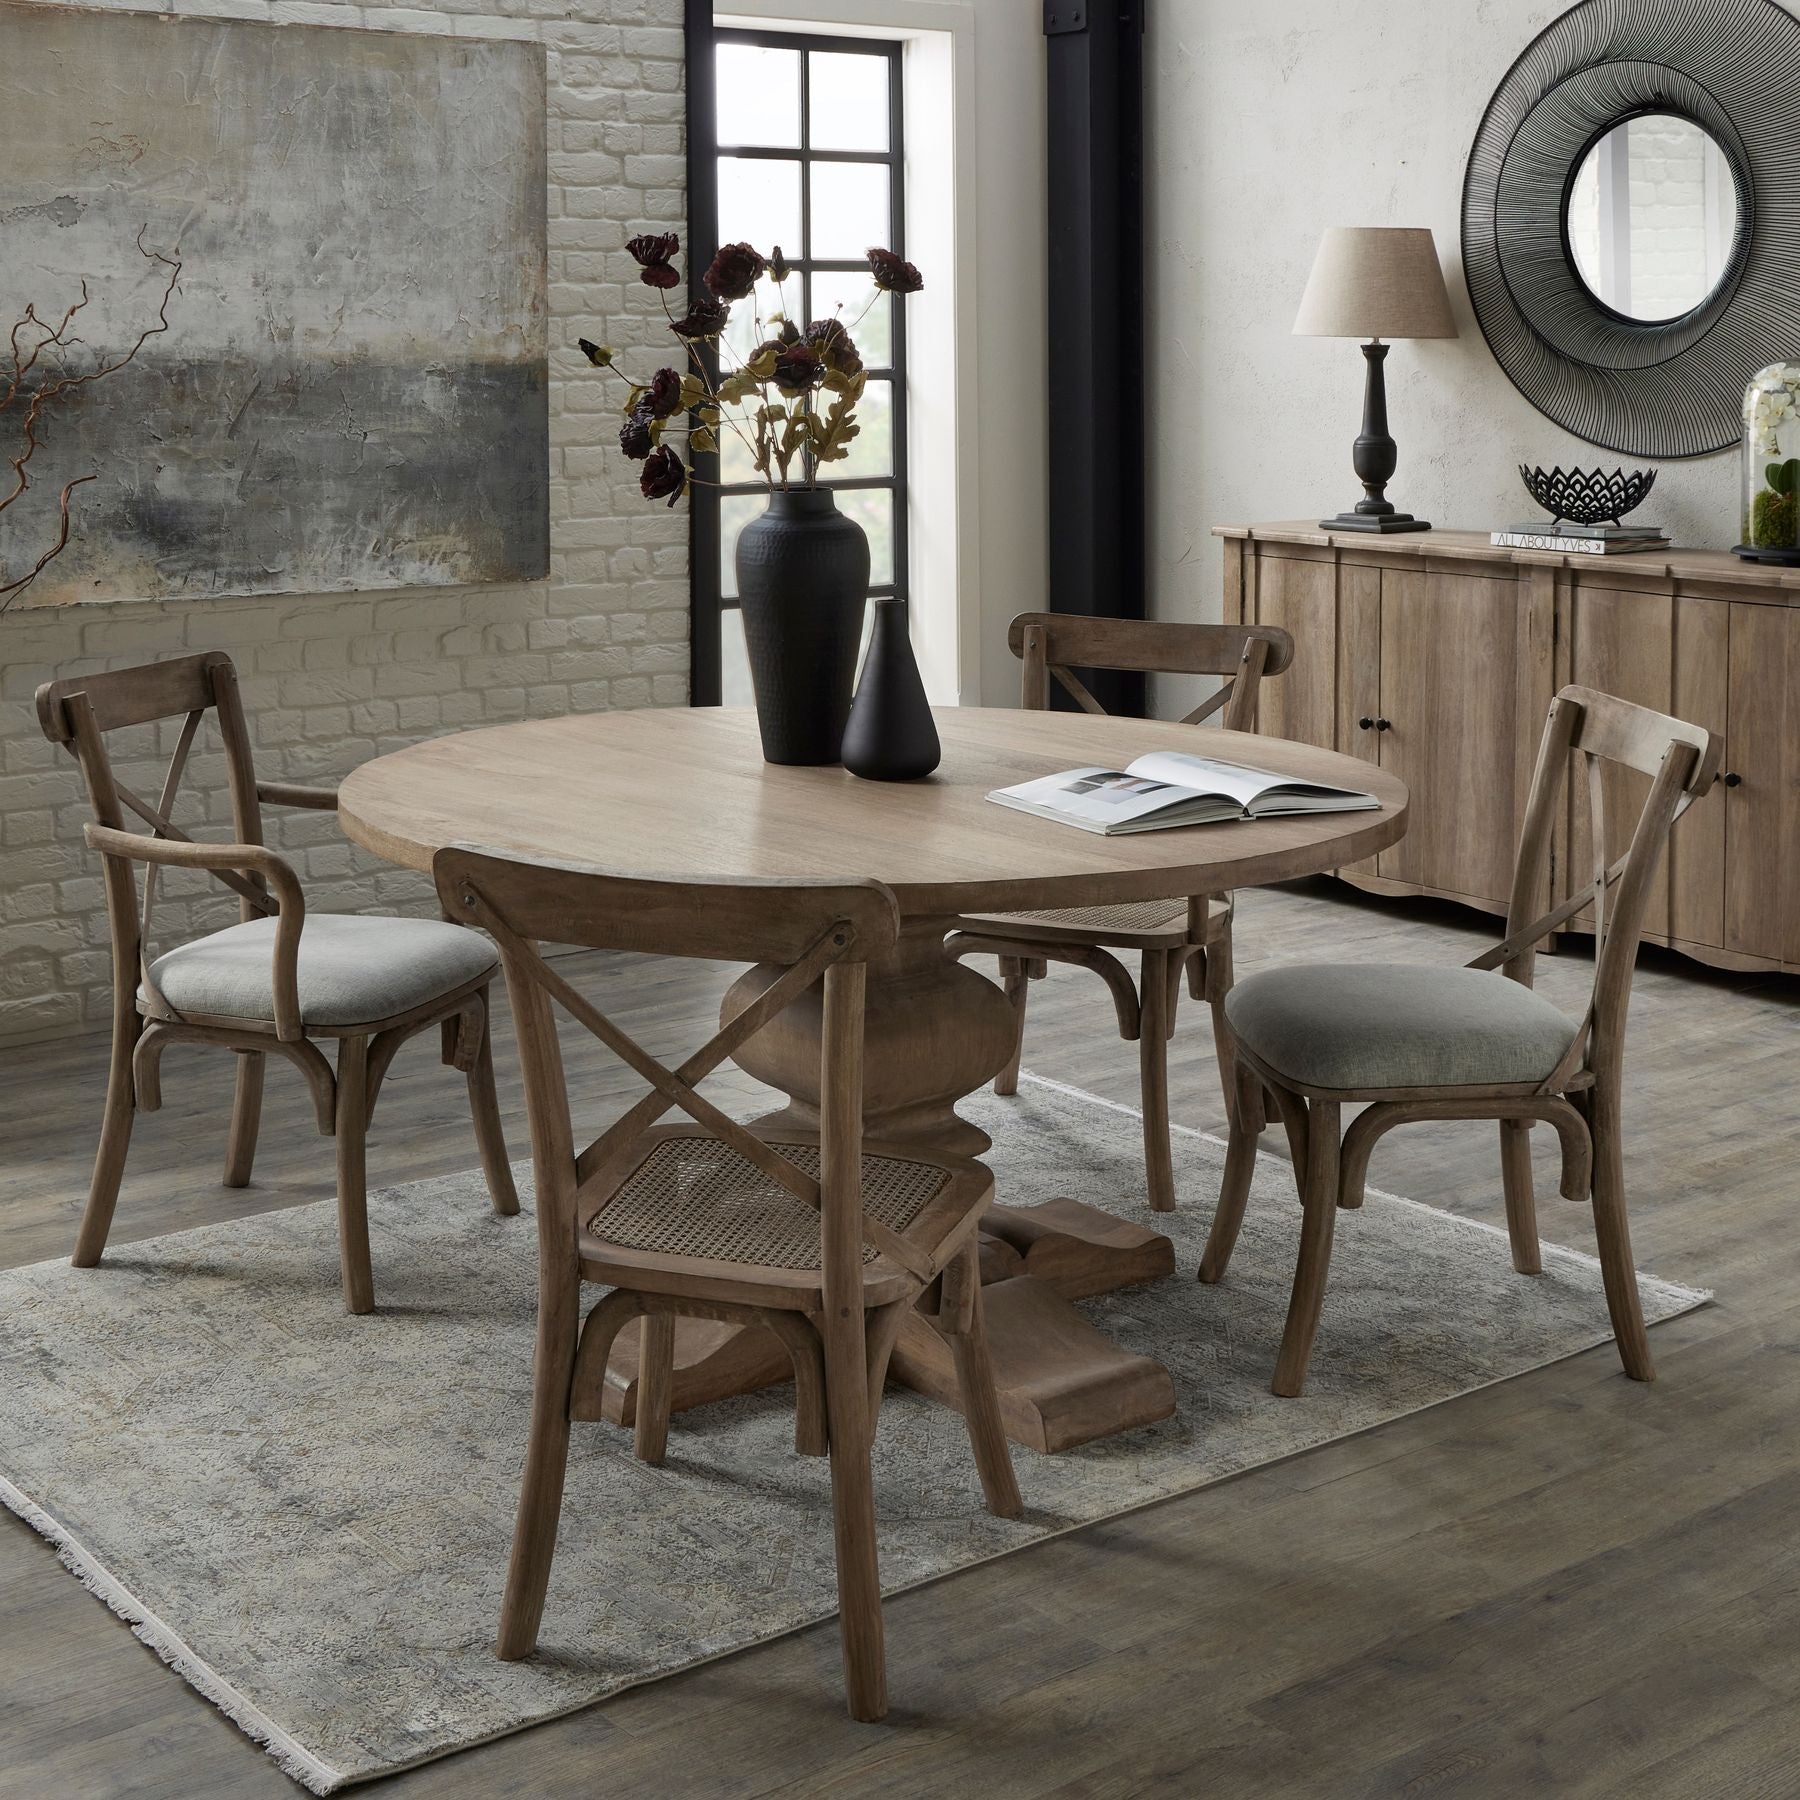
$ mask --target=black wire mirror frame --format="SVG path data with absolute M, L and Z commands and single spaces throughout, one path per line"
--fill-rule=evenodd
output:
M 1715 454 L 1740 442 L 1744 389 L 1757 370 L 1800 353 L 1800 21 L 1776 0 L 1584 0 L 1541 32 L 1501 81 L 1477 130 L 1465 175 L 1461 224 L 1465 273 L 1477 321 L 1502 370 L 1536 409 L 1584 440 L 1620 454 L 1668 460 Z M 1736 234 L 1724 274 L 1705 300 L 1678 318 L 1656 321 L 1630 320 L 1595 297 L 1575 266 L 1566 231 L 1566 200 L 1583 158 L 1607 130 L 1645 113 L 1674 113 L 1711 135 L 1726 157 L 1737 196 Z

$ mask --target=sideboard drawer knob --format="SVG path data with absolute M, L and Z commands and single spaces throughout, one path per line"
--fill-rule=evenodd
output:
M 1392 728 L 1391 721 L 1384 717 L 1379 717 L 1375 722 L 1376 731 L 1386 732 Z
M 1742 777 L 1738 772 L 1728 772 L 1722 777 L 1724 785 L 1729 788 L 1735 788 L 1741 785 Z
M 1358 723 L 1359 729 L 1366 731 L 1371 730 L 1375 728 L 1375 720 L 1369 716 L 1364 716 L 1359 719 Z

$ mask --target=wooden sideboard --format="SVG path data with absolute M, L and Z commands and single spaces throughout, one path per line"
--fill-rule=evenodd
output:
M 1800 971 L 1800 571 L 1750 565 L 1722 552 L 1662 551 L 1604 558 L 1494 548 L 1485 534 L 1444 530 L 1380 538 L 1328 533 L 1309 523 L 1214 528 L 1223 541 L 1225 621 L 1285 627 L 1297 644 L 1293 668 L 1261 689 L 1259 729 L 1353 754 L 1398 774 L 1412 790 L 1411 829 L 1395 847 L 1338 874 L 1375 893 L 1437 895 L 1503 914 L 1533 756 L 1551 698 L 1564 683 L 1579 682 L 1705 725 L 1726 738 L 1720 786 L 1677 824 L 1644 935 L 1705 962 L 1732 968 Z M 1584 804 L 1567 808 L 1545 899 L 1560 899 L 1582 885 L 1590 865 Z M 1647 787 L 1629 775 L 1607 790 L 1608 838 L 1632 819 Z

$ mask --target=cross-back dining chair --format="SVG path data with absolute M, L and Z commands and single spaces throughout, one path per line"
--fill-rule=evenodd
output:
M 443 1060 L 465 1074 L 479 1151 L 495 1212 L 518 1211 L 497 1108 L 489 1032 L 489 993 L 499 956 L 480 935 L 443 920 L 307 913 L 300 881 L 289 863 L 263 845 L 262 804 L 335 811 L 335 791 L 257 780 L 233 663 L 218 651 L 45 683 L 35 697 L 43 732 L 77 758 L 95 815 L 84 837 L 102 856 L 114 969 L 111 1056 L 101 1140 L 72 1261 L 89 1268 L 102 1257 L 118 1197 L 135 1115 L 161 1107 L 160 1061 L 169 1043 L 201 1043 L 236 1052 L 236 1081 L 224 1177 L 227 1186 L 247 1186 L 256 1149 L 267 1055 L 279 1055 L 297 1066 L 311 1090 L 319 1131 L 336 1139 L 340 1266 L 346 1308 L 360 1314 L 374 1307 L 365 1189 L 365 1136 L 385 1075 L 400 1044 L 435 1025 L 442 1030 Z M 159 872 L 201 870 L 239 896 L 240 922 L 156 956 L 153 949 Z M 213 714 L 223 749 L 234 842 L 197 842 L 172 817 L 182 779 L 207 714 Z M 180 720 L 157 797 L 145 800 L 122 781 L 106 746 L 109 732 Z M 318 1045 L 336 1039 L 336 1071 Z M 148 831 L 127 830 L 128 813 Z
M 1503 941 L 1461 969 L 1398 965 L 1298 965 L 1261 972 L 1237 986 L 1225 1004 L 1241 1092 L 1261 1084 L 1274 1096 L 1289 1140 L 1303 1209 L 1296 1275 L 1272 1386 L 1279 1396 L 1300 1394 L 1323 1304 L 1337 1211 L 1361 1206 L 1372 1147 L 1390 1128 L 1418 1120 L 1497 1120 L 1512 1266 L 1523 1275 L 1542 1272 L 1528 1136 L 1535 1121 L 1554 1126 L 1562 1148 L 1561 1193 L 1573 1203 L 1591 1199 L 1610 1319 L 1626 1374 L 1640 1381 L 1654 1377 L 1630 1245 L 1622 1162 L 1621 1098 L 1625 1024 L 1643 916 L 1672 823 L 1715 782 L 1722 742 L 1702 728 L 1584 687 L 1568 686 L 1552 703 L 1530 789 Z M 1587 1008 L 1574 1019 L 1531 989 L 1535 947 L 1590 905 L 1594 914 L 1595 972 Z M 1593 861 L 1591 881 L 1545 914 L 1537 912 L 1567 772 L 1583 776 Z M 1243 1217 L 1258 1150 L 1241 1098 L 1231 1130 L 1217 1213 L 1198 1274 L 1203 1282 L 1223 1279 Z M 1604 790 L 1607 764 L 1653 778 L 1623 854 L 1608 864 Z M 1340 1139 L 1342 1109 L 1368 1102 Z
M 982 1320 L 978 1226 L 994 1186 L 980 1162 L 862 1141 L 865 962 L 893 946 L 899 927 L 895 896 L 879 883 L 652 881 L 453 846 L 439 852 L 433 866 L 445 911 L 491 932 L 502 953 L 519 1036 L 533 1146 L 540 1257 L 539 1311 L 528 1446 L 496 1650 L 504 1660 L 527 1657 L 537 1644 L 550 1573 L 572 1420 L 600 1420 L 607 1358 L 620 1329 L 640 1320 L 640 1378 L 634 1450 L 652 1464 L 664 1460 L 670 1423 L 675 1320 L 688 1318 L 767 1326 L 789 1351 L 796 1378 L 796 1449 L 829 1454 L 846 1692 L 854 1718 L 881 1718 L 887 1701 L 870 1447 L 890 1353 L 905 1315 L 919 1305 L 950 1344 L 977 1468 L 989 1511 L 1016 1518 L 1022 1507 L 1000 1416 Z M 784 974 L 676 1069 L 658 1062 L 542 959 L 539 940 L 626 951 L 788 965 Z M 723 1113 L 696 1090 L 708 1072 L 823 979 L 819 1130 L 755 1133 Z M 651 1089 L 583 1150 L 575 1148 L 556 1009 L 593 1034 Z M 612 1288 L 582 1320 L 583 1283 Z M 693 1123 L 655 1127 L 675 1107 Z
M 1081 966 L 1100 976 L 1111 992 L 1120 1038 L 1138 1043 L 1148 1201 L 1158 1212 L 1174 1209 L 1175 1197 L 1169 1129 L 1168 1056 L 1184 969 L 1192 998 L 1205 1000 L 1213 1013 L 1221 1081 L 1228 1111 L 1237 1095 L 1220 1010 L 1233 978 L 1233 900 L 1227 894 L 964 918 L 950 944 L 954 955 L 998 954 L 1002 982 L 1014 1009 L 1015 1035 L 1011 1059 L 995 1082 L 996 1094 L 1016 1094 L 1030 980 L 1043 974 L 1050 960 Z M 1277 627 L 1182 624 L 1029 612 L 1012 620 L 1008 644 L 1022 663 L 1023 705 L 1027 710 L 1046 710 L 1054 679 L 1090 714 L 1105 713 L 1074 669 L 1081 667 L 1227 678 L 1221 687 L 1182 721 L 1195 725 L 1218 714 L 1225 729 L 1253 730 L 1259 683 L 1289 668 L 1295 650 L 1289 633 Z M 1140 952 L 1140 975 L 1137 984 L 1115 952 Z M 1194 752 L 1207 753 L 1207 740 L 1196 736 Z

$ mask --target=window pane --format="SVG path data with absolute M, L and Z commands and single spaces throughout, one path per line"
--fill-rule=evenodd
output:
M 721 243 L 748 241 L 765 255 L 778 243 L 793 257 L 801 240 L 799 162 L 723 157 L 719 159 L 719 239 Z
M 749 670 L 742 614 L 738 608 L 731 607 L 721 613 L 721 702 L 727 706 L 744 706 L 754 704 L 754 692 Z
M 800 52 L 723 42 L 717 48 L 717 143 L 729 146 L 800 147 Z
M 874 289 L 869 276 L 863 272 L 816 272 L 812 277 L 812 319 L 828 318 L 835 312 L 850 332 L 867 367 L 891 366 L 891 300 Z
M 814 259 L 860 259 L 869 246 L 887 247 L 891 236 L 890 170 L 887 165 L 817 161 L 811 167 L 812 242 L 809 254 Z
M 810 100 L 812 145 L 817 149 L 885 151 L 889 148 L 889 63 L 886 56 L 819 52 L 812 54 Z
M 892 382 L 870 381 L 856 409 L 856 421 L 861 430 L 849 447 L 849 455 L 844 461 L 831 463 L 825 471 L 827 478 L 858 478 L 890 475 L 893 471 Z
M 724 409 L 718 433 L 721 456 L 721 479 L 727 485 L 762 479 L 754 467 L 754 460 L 750 445 L 753 429 L 750 421 L 755 409 L 753 405 L 749 408 L 730 407 Z M 731 420 L 738 421 L 738 429 L 732 428 Z
M 885 489 L 839 490 L 836 497 L 839 510 L 862 526 L 868 536 L 871 554 L 871 586 L 882 586 L 894 581 L 894 506 L 892 493 Z
M 721 594 L 727 597 L 736 596 L 735 552 L 738 537 L 744 526 L 760 515 L 767 505 L 766 495 L 760 493 L 748 495 L 726 495 L 721 498 Z

